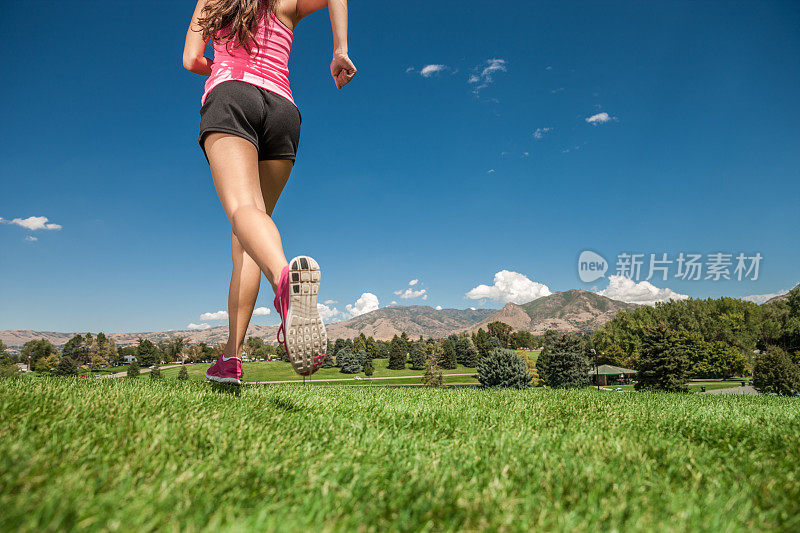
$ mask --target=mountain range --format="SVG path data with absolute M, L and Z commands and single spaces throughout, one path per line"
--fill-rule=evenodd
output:
M 574 289 L 566 292 L 557 292 L 522 305 L 510 303 L 499 309 L 437 309 L 427 306 L 388 306 L 344 321 L 325 324 L 329 338 L 353 338 L 361 333 L 385 341 L 405 331 L 412 339 L 421 336 L 438 338 L 454 333 L 475 331 L 493 321 L 503 321 L 517 330 L 524 330 L 539 334 L 550 328 L 565 332 L 586 332 L 595 330 L 613 318 L 620 310 L 636 308 L 636 305 L 618 301 L 587 291 Z M 134 333 L 111 333 L 118 347 L 136 344 L 140 337 L 156 342 L 182 337 L 190 344 L 202 342 L 212 345 L 226 342 L 228 329 L 226 324 L 203 330 L 175 330 Z M 30 340 L 45 338 L 58 347 L 64 345 L 75 333 L 23 330 L 0 330 L 0 339 L 11 348 L 18 348 Z M 259 336 L 270 342 L 276 336 L 277 326 L 252 325 L 248 327 L 247 336 Z

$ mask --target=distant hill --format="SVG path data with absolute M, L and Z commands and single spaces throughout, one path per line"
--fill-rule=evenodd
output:
M 557 292 L 521 305 L 510 303 L 481 321 L 467 328 L 468 331 L 474 331 L 494 321 L 501 321 L 510 325 L 516 330 L 526 330 L 538 335 L 549 329 L 565 332 L 587 332 L 594 331 L 613 318 L 619 311 L 637 308 L 637 305 L 614 300 L 588 291 L 574 289 L 563 292 Z
M 761 305 L 764 305 L 785 300 L 788 298 L 788 293 L 777 296 L 776 296 L 768 300 Z M 799 284 L 793 289 L 792 290 L 800 288 L 800 284 Z

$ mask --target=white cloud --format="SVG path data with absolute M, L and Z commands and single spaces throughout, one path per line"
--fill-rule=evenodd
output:
M 270 314 L 270 309 L 266 307 L 259 307 L 254 309 L 253 314 L 255 316 L 265 316 Z
M 416 69 L 412 66 L 406 67 L 405 72 L 408 73 L 412 72 Z
M 526 303 L 544 296 L 552 294 L 548 287 L 542 283 L 534 282 L 524 275 L 513 271 L 503 270 L 495 274 L 493 286 L 479 285 L 466 293 L 467 299 L 477 299 L 488 298 L 497 301 L 506 303 L 510 302 L 520 304 Z
M 435 308 L 435 310 L 440 311 L 438 310 L 442 310 L 442 306 L 441 305 L 437 305 Z
M 48 218 L 43 216 L 32 216 L 24 219 L 16 218 L 9 221 L 0 217 L 0 222 L 10 224 L 18 225 L 32 231 L 39 230 L 59 230 L 63 228 L 60 224 L 50 223 Z
M 529 151 L 528 153 L 527 151 L 522 153 L 522 157 L 525 158 L 529 157 Z
M 414 279 L 410 280 L 408 285 L 411 286 L 417 285 L 416 284 L 420 281 L 417 279 Z
M 335 308 L 329 306 L 318 302 L 317 307 L 319 313 L 321 317 L 324 322 L 333 322 L 341 320 L 341 314 L 339 310 Z
M 612 299 L 634 304 L 653 305 L 657 302 L 665 302 L 671 300 L 681 300 L 688 299 L 690 296 L 677 293 L 669 288 L 660 289 L 647 281 L 636 282 L 624 276 L 612 275 L 609 278 L 609 283 L 606 288 L 596 293 Z
M 473 84 L 477 84 L 474 89 L 473 92 L 477 94 L 482 89 L 486 87 L 493 82 L 494 73 L 507 71 L 506 64 L 507 64 L 506 60 L 497 58 L 489 59 L 483 64 L 474 68 L 480 71 L 471 75 L 468 79 L 468 83 Z
M 193 323 L 189 323 L 187 327 L 190 330 L 206 330 L 211 328 L 212 327 L 208 324 L 204 323 L 198 324 Z
M 470 307 L 469 309 L 474 311 L 475 310 L 477 309 L 474 307 Z
M 420 75 L 426 78 L 433 76 L 435 74 L 447 69 L 447 66 L 442 64 L 430 64 L 426 65 L 420 69 Z
M 377 296 L 368 292 L 364 292 L 354 304 L 348 304 L 346 308 L 351 317 L 355 317 L 379 309 L 379 301 Z
M 329 305 L 335 304 L 338 303 L 336 300 L 329 299 L 324 301 L 324 304 Z
M 394 295 L 399 295 L 401 299 L 411 299 L 416 298 L 422 296 L 424 300 L 427 298 L 426 289 L 414 290 L 410 288 L 406 288 L 404 291 L 403 289 L 394 291 Z
M 221 310 L 211 313 L 212 312 L 207 312 L 200 315 L 200 320 L 223 320 L 228 318 L 228 314 L 225 310 Z
M 752 302 L 760 305 L 771 299 L 775 297 L 785 295 L 790 291 L 786 289 L 778 291 L 777 293 L 768 294 L 752 295 L 745 296 L 741 298 L 742 300 Z
M 600 124 L 608 122 L 612 120 L 616 120 L 616 117 L 610 116 L 607 112 L 602 112 L 593 115 L 585 119 L 586 122 L 595 125 Z
M 396 305 L 397 303 L 396 299 L 395 301 L 394 299 L 392 302 L 391 300 L 391 305 Z
M 24 238 L 25 241 L 33 242 L 38 241 L 38 238 L 33 236 L 32 236 L 29 235 Z
M 495 173 L 495 169 L 489 169 L 487 172 L 487 174 Z
M 550 127 L 545 127 L 543 128 L 538 128 L 534 131 L 533 136 L 534 138 L 538 140 L 543 138 L 545 134 L 551 131 L 553 129 Z

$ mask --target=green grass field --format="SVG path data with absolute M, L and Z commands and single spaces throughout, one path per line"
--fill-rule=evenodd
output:
M 270 386 L 245 388 L 238 392 L 194 381 L 131 379 L 34 378 L 0 380 L 0 531 L 124 530 L 225 531 L 438 531 L 442 530 L 797 531 L 800 527 L 800 400 L 765 396 L 708 396 L 660 393 L 613 394 L 587 389 L 575 391 L 389 388 L 383 387 Z
M 296 374 L 289 363 L 274 361 L 272 362 L 261 362 L 243 363 L 243 373 L 242 380 L 246 382 L 271 381 L 282 381 L 289 380 L 302 382 L 302 377 Z M 396 378 L 391 380 L 375 380 L 370 383 L 376 384 L 420 384 L 424 370 L 387 370 L 388 359 L 374 359 L 373 363 L 375 368 L 372 378 Z M 333 379 L 338 380 L 342 379 L 351 380 L 356 384 L 367 384 L 368 380 L 363 372 L 356 374 L 344 374 L 335 368 L 320 369 L 305 382 L 323 381 Z M 477 383 L 477 379 L 472 377 L 476 372 L 474 368 L 469 368 L 458 365 L 457 369 L 443 370 L 443 374 L 469 374 L 471 375 L 446 377 L 446 381 L 462 383 Z M 187 365 L 190 379 L 205 380 L 204 374 L 210 364 Z M 161 370 L 163 376 L 169 378 L 176 377 L 180 369 L 179 366 Z M 420 376 L 414 379 L 397 379 L 396 376 Z M 363 380 L 356 380 L 354 376 L 359 376 Z
M 687 383 L 690 392 L 700 392 L 702 386 L 706 386 L 706 390 L 711 390 L 728 388 L 739 387 L 741 386 L 741 379 L 737 379 L 733 380 L 714 381 L 692 382 Z M 635 391 L 634 385 L 608 385 L 607 388 L 621 388 L 626 391 Z

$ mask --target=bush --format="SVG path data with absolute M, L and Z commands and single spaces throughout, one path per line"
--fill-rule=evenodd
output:
M 161 376 L 161 371 L 159 367 L 159 365 L 155 364 L 157 365 L 154 365 L 150 372 L 149 376 L 151 380 L 154 380 L 161 379 L 162 375 Z
M 501 388 L 501 387 L 522 388 L 529 388 L 532 377 L 528 372 L 526 362 L 513 351 L 505 349 L 494 349 L 484 358 L 480 361 L 477 367 L 478 379 L 484 387 Z
M 133 360 L 129 367 L 128 368 L 127 373 L 127 377 L 132 378 L 136 378 L 138 377 L 140 372 L 140 368 L 139 364 L 137 360 Z
M 536 361 L 536 367 L 538 371 L 538 376 L 545 385 L 554 388 L 572 388 L 588 386 L 590 382 L 589 371 L 589 363 L 584 353 L 584 342 L 579 336 L 568 334 L 561 334 L 548 337 L 543 350 Z
M 368 356 L 365 362 L 364 362 L 362 370 L 367 377 L 371 377 L 374 373 L 374 367 L 373 360 L 369 357 Z
M 15 377 L 19 376 L 19 368 L 16 363 L 9 363 L 5 362 L 0 365 L 0 378 L 8 378 Z
M 61 376 L 78 376 L 78 370 L 76 365 L 74 361 L 68 356 L 63 356 L 60 360 L 58 364 L 52 372 L 54 375 Z
M 186 366 L 182 365 L 178 373 L 177 378 L 179 380 L 188 380 L 189 378 L 188 372 Z
M 753 385 L 759 392 L 786 395 L 790 395 L 800 391 L 800 369 L 792 360 L 788 353 L 776 346 L 769 346 L 765 351 L 757 356 L 753 365 Z

